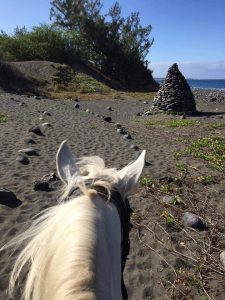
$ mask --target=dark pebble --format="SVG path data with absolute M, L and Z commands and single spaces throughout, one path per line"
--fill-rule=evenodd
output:
M 25 143 L 30 144 L 36 144 L 36 143 L 33 139 L 29 138 L 25 138 L 24 141 Z
M 130 145 L 130 148 L 136 150 L 134 151 L 139 151 L 140 149 L 138 146 L 134 145 Z
M 112 118 L 108 116 L 106 117 L 105 117 L 102 119 L 106 122 L 111 122 L 112 120 Z
M 26 149 L 22 149 L 17 152 L 21 153 L 26 154 L 29 156 L 39 156 L 39 154 L 37 150 L 36 149 L 28 148 L 24 148 Z
M 125 139 L 132 139 L 131 135 L 130 134 L 126 134 L 122 137 Z
M 38 180 L 34 182 L 33 190 L 34 189 L 36 191 L 47 191 L 45 192 L 51 191 L 50 187 L 48 182 L 43 180 Z
M 195 229 L 201 231 L 206 230 L 207 228 L 206 226 L 200 217 L 192 213 L 186 212 L 185 212 L 183 216 L 183 221 L 185 226 L 194 228 Z
M 34 126 L 30 128 L 29 131 L 30 132 L 32 132 L 39 136 L 45 136 L 43 132 L 42 132 L 38 126 Z
M 30 161 L 29 161 L 28 157 L 27 157 L 24 155 L 20 155 L 16 158 L 16 162 L 17 161 L 22 164 L 24 165 L 28 165 Z
M 43 114 L 49 116 L 51 116 L 51 113 L 46 111 L 44 111 Z
M 6 189 L 2 188 L 0 188 L 0 204 L 7 206 L 11 208 L 15 208 L 22 204 L 22 202 L 18 199 L 16 197 L 14 193 Z
M 77 102 L 74 106 L 74 108 L 75 108 L 79 109 L 80 107 L 80 106 Z

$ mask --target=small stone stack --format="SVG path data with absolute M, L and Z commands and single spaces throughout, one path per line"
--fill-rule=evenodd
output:
M 170 111 L 181 112 L 192 113 L 196 111 L 196 105 L 195 101 L 194 96 L 185 78 L 179 70 L 177 65 L 175 62 L 169 69 L 166 77 L 153 101 L 152 110 L 157 111 Z

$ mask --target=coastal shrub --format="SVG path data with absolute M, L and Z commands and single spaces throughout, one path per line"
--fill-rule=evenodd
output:
M 87 43 L 77 31 L 67 31 L 52 25 L 41 25 L 39 26 L 33 27 L 31 31 L 27 31 L 25 27 L 15 29 L 14 35 L 8 35 L 2 31 L 0 34 L 0 59 L 7 61 L 43 60 L 46 60 L 56 62 L 72 64 L 75 62 L 85 61 L 89 59 Z

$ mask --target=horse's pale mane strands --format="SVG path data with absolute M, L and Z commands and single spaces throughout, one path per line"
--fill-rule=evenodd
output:
M 98 157 L 84 157 L 70 169 L 79 174 L 75 177 L 70 171 L 68 179 L 62 180 L 65 184 L 62 202 L 53 207 L 46 209 L 33 223 L 29 229 L 15 238 L 0 250 L 6 249 L 11 246 L 25 246 L 16 260 L 10 280 L 9 294 L 12 296 L 16 283 L 24 267 L 29 269 L 26 279 L 22 299 L 27 300 L 90 300 L 118 300 L 122 299 L 121 292 L 121 228 L 119 216 L 116 207 L 111 203 L 104 202 L 95 190 L 90 190 L 85 184 L 85 179 L 92 179 L 95 184 L 104 187 L 109 193 L 114 185 L 121 184 L 121 175 L 126 167 L 120 171 L 105 168 L 104 161 Z M 81 189 L 82 195 L 65 202 L 66 198 L 76 186 Z M 138 175 L 142 172 L 144 155 L 139 160 L 140 167 L 137 171 Z M 62 166 L 57 166 L 57 170 L 62 170 L 61 179 L 65 173 Z M 64 141 L 60 147 L 59 151 L 63 151 Z M 71 156 L 67 159 L 71 163 Z M 68 156 L 68 147 L 65 152 Z M 79 167 L 79 173 L 75 169 Z M 66 155 L 62 154 L 63 160 Z M 67 167 L 64 159 L 63 164 Z M 57 163 L 60 164 L 60 157 Z

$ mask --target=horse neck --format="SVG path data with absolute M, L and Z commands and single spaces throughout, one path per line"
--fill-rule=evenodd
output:
M 96 196 L 93 200 L 85 196 L 73 200 L 73 208 L 66 213 L 71 214 L 71 222 L 65 231 L 62 239 L 55 249 L 51 264 L 48 264 L 48 271 L 46 275 L 45 286 L 43 289 L 46 293 L 42 299 L 79 299 L 118 300 L 122 299 L 121 292 L 121 232 L 119 216 L 116 208 L 112 203 L 108 203 L 99 196 Z M 64 220 L 70 220 L 70 216 L 66 215 Z

